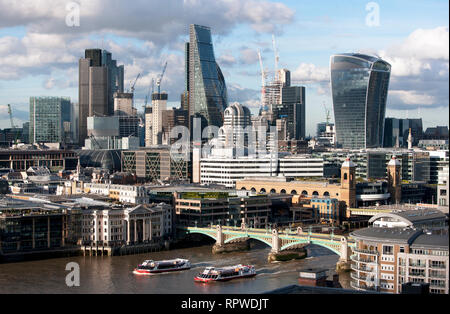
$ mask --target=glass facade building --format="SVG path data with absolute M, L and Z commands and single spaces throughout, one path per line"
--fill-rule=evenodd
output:
M 221 70 L 215 59 L 210 28 L 198 25 L 190 25 L 190 41 L 186 48 L 186 71 L 188 71 L 186 88 L 189 96 L 189 115 L 192 116 L 196 114 L 200 115 L 207 121 L 207 125 L 214 125 L 220 127 L 223 123 L 223 113 L 227 105 L 227 91 L 225 81 Z
M 101 60 L 102 66 L 107 67 L 108 71 L 108 114 L 111 115 L 114 113 L 114 93 L 124 93 L 124 65 L 117 66 L 117 61 L 112 59 L 112 54 L 106 50 L 102 50 L 102 55 Z
M 70 123 L 71 119 L 71 105 L 70 98 L 66 97 L 30 97 L 30 113 L 29 136 L 30 143 L 59 143 L 64 142 L 65 137 L 64 134 L 64 122 Z
M 413 140 L 413 146 L 417 146 L 419 142 L 423 136 L 423 132 L 422 119 L 408 119 L 386 118 L 384 128 L 384 138 L 383 147 L 407 147 L 408 145 L 407 141 L 409 135 L 409 131 L 411 128 L 411 133 Z
M 337 141 L 343 148 L 354 149 L 359 149 L 381 147 L 383 143 L 384 124 L 387 96 L 389 84 L 391 68 L 390 64 L 376 57 L 360 54 L 340 54 L 331 56 L 330 68 L 331 70 L 331 82 L 336 129 Z

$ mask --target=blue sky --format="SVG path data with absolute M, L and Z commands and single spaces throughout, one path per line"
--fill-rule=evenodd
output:
M 0 128 L 9 127 L 6 104 L 12 104 L 16 125 L 27 121 L 29 96 L 69 96 L 75 102 L 78 97 L 78 58 L 83 57 L 85 48 L 98 47 L 108 49 L 119 64 L 125 64 L 126 87 L 139 72 L 142 76 L 137 85 L 135 102 L 140 110 L 151 79 L 159 73 L 165 61 L 169 63 L 163 86 L 169 93 L 169 99 L 174 107 L 179 104 L 179 96 L 183 91 L 183 42 L 188 40 L 188 24 L 193 23 L 211 26 L 216 57 L 223 70 L 229 91 L 230 100 L 241 102 L 257 112 L 261 79 L 257 51 L 261 49 L 264 65 L 269 70 L 273 70 L 272 33 L 275 37 L 280 57 L 280 67 L 291 69 L 293 81 L 307 87 L 307 134 L 314 134 L 315 124 L 325 119 L 322 103 L 331 109 L 332 105 L 329 87 L 329 58 L 334 53 L 358 51 L 376 53 L 392 64 L 393 69 L 388 100 L 387 116 L 404 117 L 423 117 L 425 126 L 448 125 L 448 1 L 375 1 L 379 8 L 379 26 L 366 26 L 366 5 L 371 1 L 330 1 L 202 0 L 130 1 L 82 0 L 76 1 L 80 6 L 80 27 L 67 27 L 64 20 L 68 13 L 64 1 L 30 0 L 21 1 L 21 7 L 6 0 L 0 0 L 0 62 L 3 72 L 0 76 Z M 154 17 L 155 7 L 161 12 L 161 17 Z

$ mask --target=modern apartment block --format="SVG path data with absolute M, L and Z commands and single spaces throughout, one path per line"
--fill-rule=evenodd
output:
M 71 105 L 70 98 L 66 97 L 30 97 L 30 112 L 29 137 L 30 143 L 61 143 L 66 142 L 66 133 L 70 135 L 71 111 Z M 65 131 L 65 124 L 69 126 Z
M 386 105 L 391 68 L 391 65 L 379 58 L 371 56 L 355 53 L 346 53 L 331 56 L 330 64 L 331 74 L 331 82 L 337 141 L 343 148 L 352 149 L 362 149 L 367 148 L 382 147 L 383 143 L 383 136 Z
M 402 283 L 430 283 L 430 293 L 439 294 L 449 294 L 449 242 L 448 235 L 429 234 L 421 229 L 401 228 L 370 227 L 354 231 L 350 234 L 356 242 L 356 246 L 351 257 L 352 262 L 351 287 L 358 290 L 375 291 L 390 293 L 401 293 Z

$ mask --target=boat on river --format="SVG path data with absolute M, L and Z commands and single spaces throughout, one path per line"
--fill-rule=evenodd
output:
M 251 265 L 244 265 L 238 264 L 240 265 L 217 268 L 213 267 L 208 267 L 201 273 L 197 275 L 194 279 L 195 282 L 199 282 L 206 283 L 217 281 L 227 281 L 240 278 L 246 278 L 255 277 L 256 273 L 255 267 Z
M 187 270 L 191 268 L 190 260 L 178 258 L 177 259 L 169 260 L 156 261 L 150 260 L 146 260 L 141 264 L 136 267 L 133 271 L 134 274 L 141 275 L 147 275 L 161 273 L 178 271 Z

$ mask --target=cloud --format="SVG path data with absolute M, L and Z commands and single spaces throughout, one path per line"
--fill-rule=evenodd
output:
M 253 106 L 260 106 L 260 90 L 256 90 L 244 87 L 239 84 L 235 83 L 227 83 L 228 102 L 230 103 L 234 102 L 238 102 L 246 105 L 250 107 Z
M 449 32 L 448 27 L 437 27 L 433 29 L 418 29 L 413 32 L 403 41 L 386 49 L 379 52 L 380 57 L 381 57 L 392 65 L 390 88 L 388 99 L 388 107 L 392 109 L 409 110 L 413 110 L 423 107 L 437 108 L 449 105 L 449 91 L 448 87 L 449 75 Z
M 35 0 L 23 0 L 19 2 L 12 0 L 0 0 L 0 27 L 26 26 L 34 32 L 44 33 L 84 34 L 94 32 L 112 32 L 121 36 L 137 38 L 154 42 L 160 45 L 166 45 L 187 33 L 187 25 L 192 23 L 211 26 L 216 34 L 222 35 L 227 34 L 235 27 L 240 24 L 247 24 L 255 31 L 261 33 L 281 32 L 283 26 L 292 23 L 294 16 L 294 11 L 281 3 L 262 0 L 217 0 L 213 1 L 207 0 L 136 0 L 132 2 L 103 0 L 85 0 L 73 1 L 79 4 L 80 12 L 80 27 L 67 27 L 66 22 L 66 16 L 74 12 L 66 9 L 67 1 Z

